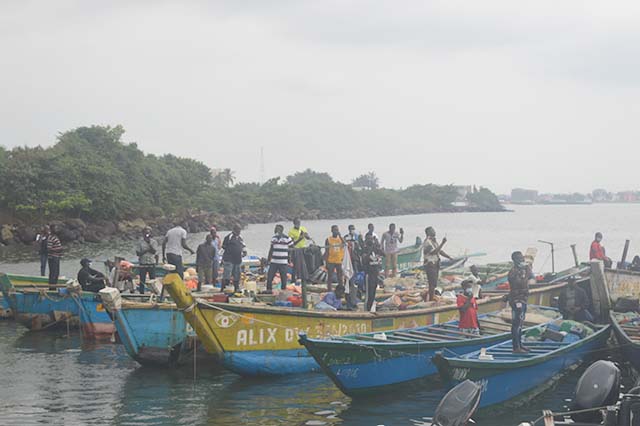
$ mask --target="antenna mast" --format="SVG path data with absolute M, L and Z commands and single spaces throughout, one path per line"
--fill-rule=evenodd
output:
M 264 183 L 265 181 L 265 172 L 264 153 L 264 147 L 261 147 L 260 150 L 260 179 L 261 183 Z

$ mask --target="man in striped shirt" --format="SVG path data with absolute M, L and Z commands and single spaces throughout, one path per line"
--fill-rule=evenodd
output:
M 272 292 L 272 283 L 276 273 L 279 273 L 281 281 L 281 288 L 285 290 L 287 283 L 287 279 L 289 259 L 289 250 L 293 245 L 294 242 L 292 238 L 284 234 L 284 227 L 278 223 L 275 228 L 275 234 L 272 238 L 268 258 L 269 262 L 270 262 L 267 279 L 267 291 Z
M 50 227 L 50 233 L 47 239 L 47 251 L 49 271 L 49 277 L 48 281 L 50 286 L 50 290 L 56 290 L 55 286 L 58 282 L 60 267 L 60 261 L 63 252 L 63 248 L 60 240 L 57 234 L 57 227 L 53 223 Z

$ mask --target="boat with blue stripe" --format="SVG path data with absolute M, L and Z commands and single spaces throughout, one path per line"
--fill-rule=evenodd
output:
M 437 353 L 433 360 L 443 380 L 450 384 L 455 385 L 468 379 L 481 385 L 482 389 L 480 408 L 502 403 L 524 396 L 531 397 L 559 378 L 566 372 L 591 357 L 602 353 L 606 346 L 611 329 L 609 325 L 591 327 L 571 321 L 557 320 L 552 323 L 526 331 L 523 343 L 530 351 L 526 353 L 514 353 L 511 341 L 505 342 L 464 355 L 454 355 L 447 352 Z
M 462 355 L 510 339 L 509 324 L 506 320 L 511 315 L 505 310 L 478 315 L 481 335 L 472 334 L 460 331 L 457 320 L 422 327 L 402 329 L 379 333 L 368 333 L 348 335 L 326 339 L 313 339 L 304 334 L 300 334 L 300 343 L 304 345 L 323 370 L 332 380 L 342 392 L 352 397 L 377 392 L 381 389 L 427 378 L 437 374 L 437 367 L 430 361 L 436 352 L 444 350 L 450 354 Z M 552 321 L 561 316 L 556 309 L 531 305 L 525 324 L 533 326 Z

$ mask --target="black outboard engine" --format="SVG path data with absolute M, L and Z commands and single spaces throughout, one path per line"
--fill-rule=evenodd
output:
M 621 373 L 617 366 L 612 362 L 603 360 L 599 360 L 588 367 L 579 380 L 577 384 L 575 397 L 571 409 L 572 411 L 581 410 L 612 405 L 615 405 L 618 399 L 620 388 Z M 602 414 L 598 411 L 592 411 L 592 412 L 573 414 L 572 419 L 577 422 L 593 422 L 599 424 L 602 420 Z
M 447 393 L 437 406 L 433 420 L 433 426 L 465 426 L 476 410 L 480 401 L 481 393 L 481 387 L 468 379 L 456 386 Z
M 619 417 L 619 425 L 624 426 L 640 426 L 640 387 L 635 387 L 626 394 L 624 395 L 620 404 Z

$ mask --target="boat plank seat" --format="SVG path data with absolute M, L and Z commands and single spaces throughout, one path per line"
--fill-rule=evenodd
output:
M 371 336 L 359 335 L 354 336 L 355 340 L 363 341 L 376 342 L 380 343 L 389 342 L 395 343 L 402 342 L 402 339 L 393 338 L 393 337 L 388 335 L 387 334 L 386 339 L 381 339 L 375 338 Z
M 425 335 L 426 333 L 419 333 L 421 334 L 409 332 L 408 333 L 402 332 L 395 332 L 394 335 L 400 335 L 401 337 L 405 337 L 413 339 L 417 339 L 421 341 L 425 341 L 430 342 L 446 340 L 443 337 L 437 338 Z
M 465 340 L 466 338 L 467 337 L 461 336 L 456 336 L 454 335 L 450 336 L 448 335 L 431 333 L 419 331 L 413 331 L 410 333 L 415 334 L 419 336 L 426 337 L 427 337 L 439 340 Z
M 511 324 L 505 322 L 499 321 L 494 321 L 487 319 L 482 318 L 478 320 L 480 321 L 478 322 L 500 326 L 510 328 L 511 326 Z
M 447 329 L 442 329 L 438 327 L 434 327 L 429 329 L 429 331 L 440 333 L 452 334 L 459 335 L 472 338 L 475 338 L 482 337 L 477 335 L 460 331 L 459 330 Z
M 485 324 L 481 322 L 479 323 L 481 331 L 482 330 L 487 329 L 492 330 L 496 330 L 500 332 L 500 333 L 509 332 L 510 332 L 510 328 L 503 327 L 499 327 L 489 324 Z
M 422 340 L 415 337 L 407 337 L 403 335 L 405 334 L 401 332 L 400 331 L 398 335 L 398 332 L 392 334 L 387 334 L 387 339 L 389 340 L 393 339 L 398 340 L 401 342 L 421 342 Z

